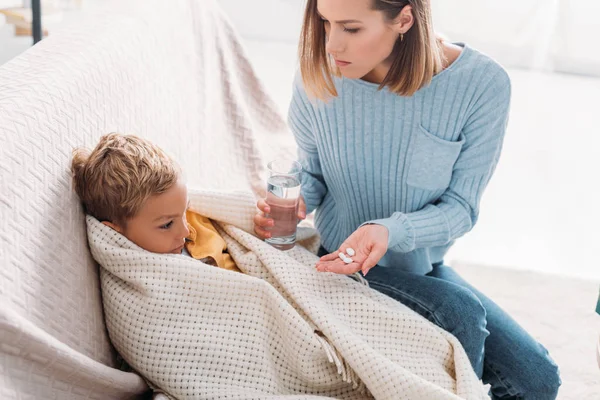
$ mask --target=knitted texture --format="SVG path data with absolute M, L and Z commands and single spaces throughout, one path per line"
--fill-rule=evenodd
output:
M 73 147 L 95 147 L 101 135 L 114 131 L 137 134 L 157 144 L 176 159 L 190 184 L 214 189 L 267 191 L 263 173 L 268 160 L 282 150 L 268 148 L 291 137 L 283 117 L 257 77 L 231 24 L 214 0 L 102 0 L 85 10 L 77 18 L 0 68 L 0 284 L 0 399 L 5 400 L 39 400 L 130 399 L 149 390 L 139 375 L 119 370 L 120 363 L 106 333 L 97 265 L 93 261 L 87 246 L 85 218 L 80 202 L 72 188 L 69 169 Z M 267 145 L 259 149 L 259 138 Z
M 229 251 L 243 273 L 232 272 L 204 264 L 187 256 L 148 253 L 90 216 L 87 220 L 91 253 L 101 266 L 101 282 L 107 327 L 112 342 L 126 361 L 156 387 L 172 398 L 264 398 L 270 396 L 315 396 L 354 399 L 374 398 L 381 399 L 483 399 L 486 395 L 457 339 L 394 300 L 347 276 L 317 272 L 314 268 L 319 238 L 313 228 L 300 228 L 298 245 L 289 252 L 279 251 L 252 235 L 252 217 L 256 210 L 253 194 L 191 191 L 190 196 L 192 209 L 217 221 L 216 225 L 227 242 Z
M 485 55 L 464 45 L 461 55 L 447 68 L 433 78 L 430 84 L 409 97 L 397 95 L 386 88 L 378 91 L 378 85 L 357 79 L 335 78 L 338 96 L 325 102 L 309 98 L 305 92 L 300 77 L 296 78 L 289 118 L 299 149 L 299 157 L 304 168 L 302 192 L 306 200 L 308 211 L 317 210 L 315 221 L 326 249 L 334 253 L 346 238 L 363 223 L 378 223 L 389 229 L 388 251 L 379 264 L 423 274 L 430 271 L 432 263 L 440 262 L 453 241 L 472 229 L 478 218 L 481 196 L 497 165 L 507 124 L 511 89 L 509 77 L 502 67 Z

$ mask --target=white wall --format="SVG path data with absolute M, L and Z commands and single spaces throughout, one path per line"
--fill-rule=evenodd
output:
M 564 72 L 595 76 L 600 76 L 600 47 L 598 40 L 600 32 L 600 0 L 432 0 L 435 28 L 454 41 L 463 41 L 495 58 L 505 66 L 539 70 Z M 223 7 L 240 33 L 246 38 L 256 40 L 281 41 L 291 43 L 297 43 L 305 0 L 219 0 L 219 4 Z
M 244 38 L 255 40 L 282 41 L 289 43 L 296 43 L 299 36 L 305 2 L 304 0 L 217 0 L 218 4 L 224 9 L 229 16 L 237 30 Z
M 559 71 L 586 74 L 590 73 L 595 76 L 600 76 L 600 46 L 599 42 L 600 28 L 600 1 L 594 0 L 562 0 L 560 5 L 558 18 L 559 22 L 557 28 L 555 38 L 558 45 L 553 48 L 554 52 L 552 54 L 555 70 Z
M 600 30 L 600 1 L 593 0 L 433 0 L 433 13 L 436 29 L 448 35 L 452 40 L 463 41 L 492 55 L 507 67 L 514 67 L 600 76 L 600 46 L 597 41 Z
M 0 9 L 6 8 L 21 7 L 23 3 L 22 0 L 0 0 Z

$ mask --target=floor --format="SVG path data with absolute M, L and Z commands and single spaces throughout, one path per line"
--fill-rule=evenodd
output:
M 591 281 L 520 270 L 512 270 L 457 262 L 453 265 L 461 275 L 504 309 L 537 340 L 545 346 L 559 367 L 562 381 L 558 396 L 558 400 L 593 400 L 600 399 L 600 370 L 596 361 L 595 348 L 600 330 L 600 318 L 589 305 L 594 303 L 598 295 L 598 284 Z

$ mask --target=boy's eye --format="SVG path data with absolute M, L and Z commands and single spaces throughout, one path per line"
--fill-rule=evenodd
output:
M 165 224 L 160 226 L 159 228 L 161 229 L 165 229 L 165 230 L 170 228 L 172 226 L 173 222 L 174 221 L 171 221 Z

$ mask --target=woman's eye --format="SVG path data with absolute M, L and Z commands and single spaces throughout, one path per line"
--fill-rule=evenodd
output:
M 361 29 L 357 28 L 352 29 L 350 28 L 344 28 L 344 31 L 350 33 L 350 34 L 354 34 L 358 32 Z
M 160 229 L 165 229 L 165 230 L 170 228 L 172 226 L 173 222 L 174 221 L 171 221 L 167 223 L 161 226 L 160 225 Z

